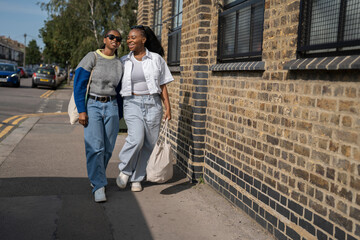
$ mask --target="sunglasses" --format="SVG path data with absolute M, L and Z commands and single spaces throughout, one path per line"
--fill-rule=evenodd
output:
M 116 39 L 117 42 L 121 42 L 122 40 L 123 39 L 119 36 L 116 36 L 112 34 L 107 35 L 104 37 L 108 37 L 111 41 L 112 40 Z

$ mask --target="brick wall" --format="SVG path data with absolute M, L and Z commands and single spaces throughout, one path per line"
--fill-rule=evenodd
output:
M 217 45 L 219 1 L 201 0 L 184 0 L 181 51 L 180 72 L 174 73 L 175 81 L 169 85 L 169 89 L 173 116 L 171 123 L 173 149 L 179 166 L 192 179 L 202 178 L 235 205 L 242 209 L 278 239 L 356 239 L 360 237 L 360 95 L 359 70 L 289 70 L 285 67 L 288 62 L 296 59 L 297 37 L 300 0 L 265 0 L 263 43 L 262 61 L 266 64 L 264 70 L 218 71 L 209 70 L 216 63 Z M 171 15 L 171 1 L 164 0 L 163 21 Z M 167 27 L 163 27 L 162 43 L 167 52 Z
M 183 3 L 183 15 L 180 65 L 182 69 L 180 81 L 179 104 L 180 111 L 177 126 L 177 147 L 176 151 L 178 164 L 193 180 L 202 177 L 203 171 L 205 148 L 205 137 L 206 131 L 205 127 L 206 117 L 207 95 L 206 96 L 207 89 L 208 67 L 209 61 L 208 57 L 210 26 L 209 21 L 211 16 L 209 7 L 210 1 L 197 1 L 185 0 Z
M 137 16 L 137 20 L 139 25 L 150 26 L 153 24 L 154 12 L 154 0 L 139 0 L 138 3 L 138 8 L 137 12 L 138 12 Z

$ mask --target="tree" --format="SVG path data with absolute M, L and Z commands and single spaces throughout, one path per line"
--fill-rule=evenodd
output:
M 34 65 L 42 63 L 41 62 L 41 53 L 38 46 L 36 42 L 36 40 L 31 40 L 26 48 L 26 63 L 30 65 Z
M 137 10 L 137 5 L 138 7 L 137 1 L 133 0 L 129 0 L 126 4 L 123 5 L 120 11 L 120 13 L 118 17 L 115 22 L 115 26 L 118 26 L 118 28 L 124 40 L 119 48 L 118 52 L 119 56 L 122 56 L 128 53 L 129 51 L 126 41 L 127 35 L 130 31 L 131 26 L 135 26 L 137 22 L 137 18 L 136 14 Z
M 129 27 L 136 23 L 136 16 L 137 0 L 130 0 L 126 1 L 120 0 L 51 0 L 47 3 L 41 3 L 42 9 L 47 11 L 50 19 L 45 22 L 45 26 L 39 31 L 45 45 L 44 52 L 44 58 L 47 63 L 57 63 L 64 66 L 68 61 L 73 69 L 85 55 L 85 54 L 98 48 L 103 44 L 103 37 L 106 31 L 113 29 L 118 29 L 123 36 L 128 33 Z M 125 51 L 123 46 L 119 52 Z M 122 46 L 126 45 L 124 39 Z

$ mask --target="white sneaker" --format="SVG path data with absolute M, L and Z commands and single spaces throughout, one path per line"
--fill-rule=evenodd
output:
M 131 187 L 131 191 L 135 192 L 139 192 L 142 191 L 142 187 L 140 182 L 132 182 Z
M 124 189 L 126 187 L 129 177 L 129 176 L 125 174 L 120 171 L 120 173 L 116 180 L 116 182 L 119 188 Z
M 106 187 L 103 187 L 98 189 L 94 192 L 95 202 L 104 202 L 106 201 L 105 188 Z

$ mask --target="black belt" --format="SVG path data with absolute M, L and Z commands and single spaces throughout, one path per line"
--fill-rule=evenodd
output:
M 116 99 L 116 96 L 107 96 L 105 97 L 104 95 L 104 97 L 89 95 L 89 98 L 93 99 L 97 101 L 99 101 L 105 103 Z

